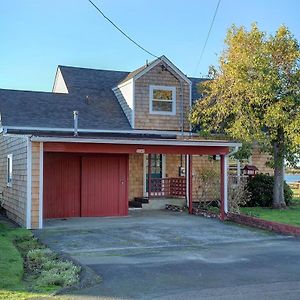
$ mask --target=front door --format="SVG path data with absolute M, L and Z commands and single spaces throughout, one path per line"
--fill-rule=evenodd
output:
M 151 178 L 162 178 L 165 176 L 165 172 L 164 168 L 165 164 L 165 156 L 161 154 L 151 154 Z M 144 167 L 145 169 L 145 184 L 144 182 L 145 189 L 144 189 L 146 197 L 148 194 L 148 155 L 145 155 Z

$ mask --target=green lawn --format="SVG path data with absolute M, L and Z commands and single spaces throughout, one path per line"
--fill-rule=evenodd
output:
M 34 238 L 29 230 L 18 228 L 12 228 L 8 223 L 0 221 L 0 299 L 17 300 L 50 298 L 51 294 L 64 287 L 72 286 L 79 281 L 79 273 L 81 268 L 75 265 L 71 262 L 60 258 L 58 254 L 45 247 Z M 60 299 L 53 296 L 51 298 Z
M 17 228 L 10 228 L 0 223 L 0 299 L 5 299 L 12 300 L 19 299 L 21 300 L 30 298 L 47 296 L 47 294 L 30 292 L 29 282 L 24 282 L 23 279 L 24 272 L 23 265 L 23 259 L 18 251 L 15 246 L 13 242 L 16 238 L 27 237 L 31 235 L 30 231 L 25 229 Z
M 300 199 L 294 199 L 294 200 L 290 206 L 286 209 L 280 210 L 270 208 L 252 207 L 244 207 L 240 209 L 241 213 L 242 213 L 256 217 L 266 220 L 273 221 L 280 223 L 288 224 L 291 225 L 300 226 Z

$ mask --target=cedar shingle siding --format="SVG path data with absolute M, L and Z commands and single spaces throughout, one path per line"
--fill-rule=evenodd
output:
M 17 223 L 22 226 L 26 225 L 27 180 L 27 139 L 24 137 L 8 137 L 0 136 L 0 184 L 1 202 L 3 202 L 3 206 L 7 213 L 8 217 Z M 7 186 L 7 154 L 13 154 L 13 168 L 12 187 Z
M 162 72 L 161 68 L 158 64 L 145 74 L 136 80 L 135 85 L 135 129 L 145 129 L 174 130 L 181 131 L 181 111 L 180 86 L 179 81 L 173 76 L 179 77 L 171 70 Z M 150 101 L 149 88 L 150 85 L 176 87 L 176 115 L 167 115 L 149 114 L 149 105 Z M 190 106 L 190 88 L 189 84 L 182 80 L 183 88 L 183 99 L 184 113 L 183 117 L 184 121 L 184 130 L 189 130 L 189 124 L 187 119 Z M 169 72 L 174 73 L 174 75 L 170 74 Z

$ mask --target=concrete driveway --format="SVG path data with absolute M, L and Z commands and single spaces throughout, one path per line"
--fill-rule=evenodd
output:
M 80 262 L 87 265 L 103 278 L 102 283 L 91 288 L 72 292 L 66 299 L 254 299 L 300 299 L 300 239 L 273 234 L 211 219 L 179 213 L 164 211 L 147 212 L 134 211 L 126 218 L 91 218 L 47 221 L 45 230 L 35 232 L 43 242 L 53 249 L 67 253 Z

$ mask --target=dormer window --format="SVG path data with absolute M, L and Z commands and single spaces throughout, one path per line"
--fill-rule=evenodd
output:
M 167 86 L 152 86 L 151 84 L 150 89 L 150 108 L 149 110 L 150 114 L 171 115 L 175 115 L 176 113 L 176 89 L 175 87 Z

